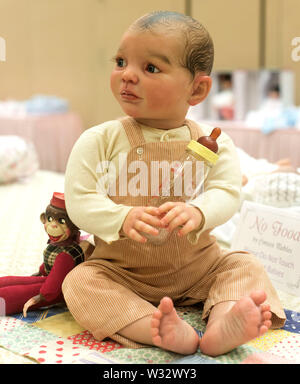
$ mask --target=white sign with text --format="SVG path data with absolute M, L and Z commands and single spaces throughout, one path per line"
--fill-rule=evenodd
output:
M 262 263 L 275 287 L 283 291 L 293 295 L 300 296 L 300 213 L 294 213 L 289 210 L 282 209 L 245 201 L 242 207 L 240 219 L 233 240 L 231 248 L 235 250 L 245 250 L 255 255 Z

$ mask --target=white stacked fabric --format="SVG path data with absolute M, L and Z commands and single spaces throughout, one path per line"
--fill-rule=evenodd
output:
M 262 204 L 269 205 L 280 208 L 285 208 L 295 206 L 300 206 L 300 174 L 292 173 L 275 173 L 271 174 L 257 177 L 253 182 L 254 185 L 253 190 L 253 201 Z
M 33 143 L 26 140 L 18 136 L 10 135 L 4 135 L 0 137 L 0 184 L 9 183 L 18 180 L 24 179 L 32 175 L 36 172 L 39 167 L 38 155 L 34 146 Z

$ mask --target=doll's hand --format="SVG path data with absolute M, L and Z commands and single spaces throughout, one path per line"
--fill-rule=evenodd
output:
M 168 202 L 161 205 L 158 209 L 160 215 L 164 215 L 161 221 L 162 225 L 170 232 L 171 232 L 176 228 L 180 227 L 180 230 L 178 232 L 178 236 L 182 236 L 186 235 L 190 232 L 198 228 L 202 222 L 203 216 L 200 210 L 186 203 L 180 202 Z
M 31 275 L 32 276 L 42 276 L 40 272 L 37 272 Z
M 27 312 L 28 308 L 36 304 L 42 300 L 42 296 L 40 295 L 36 295 L 38 296 L 35 296 L 30 299 L 24 304 L 23 311 L 23 315 L 26 319 L 27 315 Z
M 124 221 L 122 229 L 125 235 L 131 239 L 144 244 L 147 240 L 141 233 L 143 232 L 152 235 L 158 235 L 158 230 L 154 227 L 162 227 L 161 223 L 158 217 L 158 208 L 152 207 L 146 207 L 141 206 L 137 207 L 133 207 L 129 212 Z

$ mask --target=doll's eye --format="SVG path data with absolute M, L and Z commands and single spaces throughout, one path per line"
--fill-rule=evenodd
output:
M 47 218 L 48 222 L 52 222 L 53 221 L 53 217 L 52 216 L 48 216 Z
M 125 68 L 126 62 L 123 58 L 119 57 L 118 57 L 115 59 L 117 67 L 123 68 L 124 66 Z
M 157 67 L 152 64 L 148 64 L 146 68 L 147 71 L 151 73 L 159 73 L 160 71 Z
M 66 220 L 63 218 L 59 218 L 58 221 L 60 224 L 66 224 Z

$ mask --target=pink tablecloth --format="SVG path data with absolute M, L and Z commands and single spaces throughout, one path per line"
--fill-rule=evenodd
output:
M 0 117 L 0 135 L 17 135 L 31 140 L 35 145 L 39 158 L 40 164 L 40 168 L 53 171 L 61 172 L 65 172 L 66 164 L 73 145 L 83 131 L 83 127 L 80 117 L 75 113 L 68 113 L 64 114 L 60 114 L 33 116 L 22 118 L 14 118 Z
M 217 121 L 211 122 L 207 122 L 214 126 L 218 126 L 226 133 L 230 136 L 236 145 L 246 151 L 250 155 L 256 158 L 264 158 L 271 162 L 275 162 L 284 158 L 290 158 L 294 167 L 300 167 L 300 130 L 295 128 L 293 129 L 278 129 L 267 135 L 262 133 L 259 128 L 250 128 L 244 125 L 243 122 L 227 122 Z

